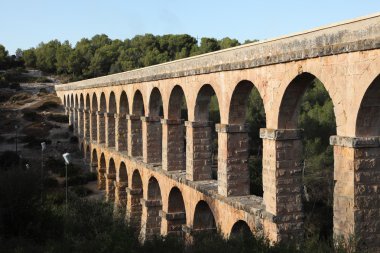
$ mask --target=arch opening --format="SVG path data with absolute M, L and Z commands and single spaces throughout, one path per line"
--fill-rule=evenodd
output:
M 262 159 L 263 141 L 260 137 L 260 128 L 266 128 L 266 116 L 263 101 L 259 92 L 255 85 L 251 81 L 243 80 L 237 84 L 233 92 L 231 99 L 229 111 L 229 122 L 233 125 L 243 125 L 247 132 L 241 132 L 241 138 L 248 140 L 246 144 L 245 150 L 240 150 L 240 154 L 242 154 L 242 159 L 248 159 L 247 175 L 249 178 L 249 182 L 247 181 L 248 193 L 259 196 L 263 196 L 262 169 Z M 247 166 L 245 164 L 238 165 L 241 167 Z
M 116 101 L 114 92 L 111 92 L 110 95 L 108 109 L 108 111 L 106 119 L 106 131 L 107 129 L 106 136 L 106 143 L 108 147 L 114 147 L 115 145 L 115 134 L 117 130 L 116 128 L 115 130 L 115 121 L 116 105 Z
M 90 121 L 91 119 L 91 137 L 92 141 L 97 141 L 97 127 L 98 123 L 97 121 L 98 105 L 96 93 L 93 93 L 92 98 L 91 116 Z
M 209 206 L 204 200 L 198 202 L 195 209 L 193 223 L 193 228 L 194 232 L 216 232 L 216 224 L 214 216 Z
M 167 231 L 169 235 L 172 234 L 181 235 L 182 233 L 182 226 L 186 224 L 186 212 L 183 197 L 181 192 L 177 187 L 173 187 L 170 192 L 169 194 L 168 203 L 168 217 L 170 217 L 167 221 Z
M 231 230 L 230 237 L 230 238 L 234 239 L 250 237 L 253 235 L 250 229 L 250 228 L 246 222 L 242 220 L 238 220 L 233 226 Z
M 196 130 L 205 135 L 198 146 L 201 146 L 196 148 L 194 144 L 194 149 L 199 149 L 205 151 L 203 155 L 204 157 L 208 157 L 205 162 L 210 167 L 206 169 L 204 165 L 200 170 L 210 175 L 204 177 L 203 179 L 210 179 L 218 180 L 218 135 L 216 131 L 216 125 L 220 123 L 220 117 L 219 104 L 218 99 L 215 92 L 213 88 L 210 84 L 205 84 L 199 91 L 197 95 L 194 113 L 194 118 L 195 122 L 204 122 L 206 123 L 205 127 L 200 128 L 196 129 L 192 129 L 194 137 L 196 134 Z M 197 143 L 195 139 L 193 142 L 187 142 L 190 143 Z M 187 148 L 187 151 L 192 150 L 192 149 Z M 205 142 L 207 139 L 207 145 Z M 195 175 L 194 178 L 198 178 Z M 202 145 L 203 142 L 205 145 Z
M 127 209 L 127 221 L 129 222 L 130 226 L 136 229 L 137 234 L 140 232 L 141 228 L 142 210 L 142 206 L 140 200 L 143 196 L 143 186 L 141 177 L 139 172 L 136 168 L 133 173 L 132 175 L 131 186 L 131 190 L 128 194 Z
M 302 161 L 300 168 L 301 172 L 299 178 L 302 183 L 299 187 L 300 195 L 302 199 L 303 211 L 305 215 L 304 223 L 305 233 L 306 237 L 313 236 L 318 236 L 321 238 L 331 238 L 333 233 L 334 161 L 333 148 L 329 142 L 330 136 L 336 135 L 336 122 L 333 103 L 323 83 L 315 76 L 309 73 L 302 73 L 292 80 L 286 90 L 281 102 L 280 112 L 278 122 L 279 128 L 286 129 L 303 129 L 302 139 L 297 140 L 287 141 L 292 143 L 291 149 L 287 156 L 291 156 L 295 159 Z
M 101 190 L 105 190 L 105 174 L 107 169 L 106 164 L 105 156 L 104 153 L 102 153 L 100 158 L 100 162 L 98 172 L 98 188 Z
M 116 150 L 121 151 L 125 151 L 127 150 L 128 140 L 128 121 L 126 116 L 129 114 L 129 105 L 127 96 L 125 91 L 122 91 L 121 95 L 120 96 L 119 113 L 118 122 L 115 123 L 115 128 L 118 133 L 116 136 L 115 142 Z
M 101 143 L 105 143 L 106 133 L 107 132 L 106 125 L 106 117 L 105 113 L 107 112 L 107 108 L 106 99 L 104 92 L 102 92 L 100 98 L 100 102 L 98 116 L 98 129 L 99 133 L 98 134 L 99 138 L 98 142 Z
M 365 93 L 361 103 L 356 122 L 356 136 L 359 137 L 380 136 L 380 75 L 378 75 L 373 81 Z
M 176 85 L 171 92 L 169 99 L 167 118 L 162 125 L 163 136 L 167 137 L 162 140 L 163 145 L 162 146 L 162 163 L 163 169 L 168 171 L 181 170 L 185 170 L 186 160 L 186 143 L 184 121 L 186 121 L 188 117 L 186 98 L 182 89 L 179 85 Z
M 133 99 L 132 110 L 132 114 L 129 118 L 128 126 L 129 136 L 129 140 L 128 151 L 130 156 L 138 157 L 143 155 L 142 134 L 142 127 L 141 116 L 145 115 L 144 105 L 142 93 L 138 90 L 137 90 L 134 95 Z

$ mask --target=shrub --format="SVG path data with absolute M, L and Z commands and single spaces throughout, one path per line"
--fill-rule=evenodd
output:
M 37 108 L 37 110 L 42 111 L 52 109 L 58 108 L 60 106 L 57 102 L 53 101 L 47 101 L 45 102 Z
M 65 164 L 63 158 L 61 159 L 57 159 L 53 157 L 48 157 L 45 161 L 45 168 L 48 170 L 52 171 L 53 173 L 60 174 L 65 168 Z
M 47 118 L 48 120 L 60 123 L 68 123 L 69 121 L 68 117 L 66 115 L 60 114 L 48 114 Z
M 43 117 L 35 111 L 33 110 L 27 109 L 22 110 L 23 112 L 23 118 L 26 120 L 33 122 L 39 121 L 43 120 Z
M 92 192 L 90 189 L 89 189 L 83 186 L 74 186 L 76 187 L 72 187 L 71 190 L 72 191 L 79 197 L 85 197 L 93 193 Z

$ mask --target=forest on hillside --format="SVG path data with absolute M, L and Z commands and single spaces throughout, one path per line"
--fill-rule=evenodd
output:
M 7 71 L 14 69 L 32 68 L 41 70 L 48 74 L 59 76 L 68 81 L 80 80 L 134 69 L 236 46 L 241 44 L 238 40 L 227 38 L 220 40 L 212 38 L 202 38 L 200 42 L 188 35 L 171 35 L 155 36 L 150 33 L 125 40 L 111 39 L 105 35 L 96 35 L 90 39 L 84 38 L 79 41 L 73 47 L 68 41 L 62 42 L 55 40 L 40 44 L 34 48 L 24 50 L 18 49 L 15 55 L 10 55 L 4 47 L 0 45 L 0 70 L 8 70 L 0 73 L 0 88 L 12 81 Z M 304 129 L 303 140 L 304 147 L 303 168 L 303 176 L 304 208 L 306 212 L 305 223 L 307 235 L 311 237 L 317 235 L 318 238 L 330 238 L 332 234 L 333 156 L 332 148 L 329 144 L 329 137 L 335 133 L 336 129 L 333 105 L 328 93 L 321 82 L 316 78 L 308 84 L 308 88 L 304 94 L 300 105 L 299 128 Z M 257 90 L 253 89 L 250 95 L 246 119 L 249 126 L 250 146 L 250 152 L 249 163 L 252 194 L 262 195 L 262 141 L 259 137 L 259 129 L 265 127 L 265 113 L 260 95 Z M 210 120 L 218 122 L 218 106 L 213 99 L 210 106 Z

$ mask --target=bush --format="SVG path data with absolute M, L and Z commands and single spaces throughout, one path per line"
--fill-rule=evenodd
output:
M 36 83 L 52 83 L 52 80 L 46 77 L 40 76 L 42 77 L 37 77 L 35 80 Z
M 53 157 L 48 157 L 45 161 L 45 168 L 48 170 L 52 171 L 53 173 L 60 174 L 65 170 L 65 164 L 63 158 L 61 159 L 57 159 Z
M 48 114 L 47 118 L 48 120 L 60 123 L 69 123 L 69 120 L 67 116 L 62 114 Z
M 42 111 L 58 108 L 59 108 L 60 105 L 57 102 L 53 101 L 47 101 L 45 102 L 37 108 L 37 110 Z
M 89 189 L 85 187 L 81 186 L 74 186 L 76 187 L 72 187 L 71 190 L 72 191 L 79 197 L 85 197 L 93 193 L 92 192 L 90 189 Z
M 28 121 L 32 122 L 41 121 L 43 120 L 43 117 L 35 111 L 33 110 L 28 109 L 24 109 L 23 111 L 22 109 L 23 114 L 23 118 Z

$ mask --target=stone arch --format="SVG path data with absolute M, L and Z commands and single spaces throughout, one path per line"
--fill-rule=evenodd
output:
M 173 187 L 170 192 L 169 194 L 168 201 L 168 214 L 166 215 L 167 225 L 167 234 L 175 234 L 179 235 L 182 234 L 182 226 L 186 224 L 186 212 L 183 197 L 181 192 L 177 187 Z
M 186 140 L 187 146 L 186 151 L 187 163 L 186 167 L 187 171 L 187 179 L 194 181 L 202 180 L 217 179 L 218 158 L 218 136 L 216 133 L 215 128 L 216 124 L 220 122 L 219 102 L 213 87 L 209 84 L 205 84 L 200 89 L 197 94 L 194 112 L 194 122 L 186 122 Z
M 127 184 L 128 180 L 128 177 L 127 168 L 124 162 L 121 162 L 119 167 L 118 180 L 120 182 L 126 182 Z
M 67 96 L 66 95 L 62 96 L 64 97 L 63 102 L 65 108 L 67 105 Z
M 84 109 L 84 97 L 82 92 L 80 95 L 80 102 L 79 107 L 80 109 Z
M 128 140 L 128 123 L 127 116 L 129 113 L 129 104 L 127 95 L 125 91 L 122 91 L 119 102 L 119 113 L 117 118 L 115 122 L 115 131 L 116 129 L 115 138 L 115 144 L 116 150 L 121 151 L 125 151 L 127 150 Z
M 144 103 L 142 93 L 138 90 L 136 90 L 133 98 L 132 105 L 132 114 L 127 118 L 129 119 L 128 126 L 129 137 L 128 142 L 128 154 L 133 157 L 143 156 L 142 143 L 142 127 L 141 116 L 144 116 L 145 112 L 144 107 Z
M 136 90 L 133 98 L 132 113 L 133 115 L 138 116 L 144 116 L 145 114 L 144 103 L 142 94 L 140 90 Z
M 114 213 L 122 218 L 125 218 L 127 201 L 126 191 L 126 187 L 128 187 L 128 177 L 127 168 L 124 162 L 121 162 L 118 169 L 118 173 L 116 181 L 115 194 L 115 200 Z
M 168 112 L 168 116 L 166 117 L 170 120 L 173 120 L 184 119 L 184 116 L 182 110 L 183 105 L 187 106 L 186 98 L 183 90 L 181 86 L 177 85 L 172 89 L 172 90 L 169 97 Z M 186 118 L 187 120 L 187 114 L 186 116 L 185 114 Z
M 193 223 L 193 228 L 194 232 L 216 232 L 216 224 L 214 216 L 212 211 L 206 201 L 200 200 L 197 204 L 195 208 Z
M 106 182 L 105 178 L 105 174 L 107 170 L 106 161 L 104 153 L 102 153 L 100 157 L 100 161 L 99 166 L 100 164 L 98 171 L 98 188 L 101 190 L 105 190 Z
M 90 104 L 90 95 L 88 92 L 86 95 L 85 105 L 85 109 L 88 110 L 90 110 L 91 109 Z
M 186 100 L 183 89 L 177 84 L 172 90 L 169 99 L 168 107 L 167 112 L 167 119 L 162 121 L 162 130 L 163 134 L 162 145 L 162 165 L 163 169 L 168 171 L 181 170 L 185 170 L 186 166 L 186 147 L 185 130 L 183 120 L 186 119 L 187 121 L 187 109 Z
M 234 195 L 243 195 L 252 194 L 262 196 L 263 192 L 262 182 L 262 170 L 261 166 L 263 142 L 260 136 L 260 128 L 266 128 L 266 118 L 265 109 L 262 97 L 254 83 L 248 80 L 242 80 L 235 85 L 230 100 L 228 114 L 228 121 L 230 128 L 234 130 L 229 133 L 220 133 L 220 135 L 228 135 L 227 139 L 229 143 L 220 143 L 221 161 L 227 161 L 231 169 L 221 174 L 225 174 L 228 178 L 222 177 L 227 181 L 219 185 L 219 193 L 224 194 L 230 192 Z M 225 158 L 227 154 L 225 152 L 228 147 L 228 152 L 236 154 L 230 163 L 229 158 Z M 249 126 L 249 121 L 246 120 L 250 117 L 255 118 L 255 124 Z M 257 106 L 248 107 L 253 100 Z M 221 164 L 221 170 L 226 168 L 226 164 Z M 240 189 L 237 189 L 230 185 L 239 185 Z M 239 178 L 234 177 L 235 173 L 239 173 Z M 253 163 L 256 168 L 250 168 L 248 165 L 252 166 Z M 231 180 L 228 179 L 231 174 Z M 251 181 L 250 178 L 256 178 Z
M 127 95 L 125 91 L 122 91 L 121 95 L 120 96 L 119 113 L 122 114 L 129 114 L 129 103 Z
M 330 87 L 323 83 L 314 74 L 305 72 L 296 76 L 287 86 L 281 100 L 278 118 L 278 130 L 273 131 L 267 129 L 262 133 L 268 146 L 264 148 L 264 156 L 269 160 L 263 162 L 263 178 L 264 202 L 268 204 L 268 208 L 272 203 L 276 203 L 277 210 L 287 210 L 282 214 L 294 218 L 288 222 L 295 224 L 303 229 L 295 231 L 288 231 L 293 237 L 302 236 L 305 228 L 313 228 L 318 227 L 322 229 L 325 236 L 332 236 L 334 219 L 333 216 L 334 209 L 332 205 L 338 203 L 333 199 L 339 199 L 339 195 L 334 189 L 334 184 L 339 185 L 341 181 L 340 175 L 344 173 L 338 173 L 334 175 L 334 156 L 332 155 L 326 159 L 323 156 L 323 162 L 313 164 L 313 161 L 309 160 L 306 151 L 303 146 L 303 141 L 309 141 L 310 135 L 315 140 L 314 133 L 318 130 L 312 127 L 318 125 L 315 123 L 306 125 L 301 131 L 299 122 L 304 95 L 308 88 L 320 86 L 326 93 L 326 98 L 331 100 L 331 106 L 334 107 L 333 101 L 326 87 Z M 331 148 L 329 142 L 330 136 L 336 134 L 336 121 L 334 108 L 332 114 L 334 122 L 334 126 L 317 137 L 319 141 L 318 146 L 321 147 Z M 287 198 L 286 203 L 280 201 L 288 196 L 286 192 L 290 190 L 290 186 L 285 181 L 291 180 L 295 183 L 291 186 L 292 198 Z M 271 156 L 276 157 L 277 167 L 269 173 L 270 163 L 273 161 L 267 158 Z M 320 213 L 324 212 L 323 220 L 315 218 L 311 219 L 307 217 L 312 213 Z M 318 199 L 318 205 L 312 204 L 316 201 L 309 201 L 314 196 L 316 191 L 319 196 L 324 196 Z M 277 190 L 273 191 L 273 183 L 275 179 Z M 273 195 L 276 195 L 277 201 L 273 202 Z M 322 222 L 329 222 L 322 228 Z M 270 175 L 270 173 L 277 173 L 277 176 Z M 298 173 L 290 173 L 291 169 Z M 316 105 L 309 105 L 308 107 L 312 108 Z M 307 216 L 303 220 L 301 216 Z M 314 230 L 316 233 L 323 233 L 318 231 Z M 279 173 L 280 171 L 284 171 L 286 173 Z M 336 190 L 342 187 L 335 187 Z M 324 211 L 321 207 L 325 207 Z
M 108 165 L 106 176 L 106 201 L 113 201 L 115 197 L 115 184 L 114 184 L 116 177 L 116 170 L 115 163 L 113 158 L 110 158 Z
M 162 132 L 161 119 L 163 115 L 162 97 L 159 90 L 156 86 L 152 91 L 149 98 L 148 113 L 147 117 L 143 117 L 142 128 L 144 133 L 143 138 L 143 161 L 146 163 L 160 163 L 162 160 Z
M 90 128 L 91 130 L 90 124 L 91 120 L 90 105 L 90 95 L 87 93 L 85 96 L 85 101 L 83 114 L 84 120 L 84 136 L 87 141 L 90 140 Z
M 360 106 L 356 121 L 356 137 L 363 137 L 380 136 L 380 75 L 378 75 L 372 82 L 366 91 L 362 100 Z
M 90 122 L 91 128 L 91 140 L 93 141 L 97 141 L 97 129 L 98 125 L 97 120 L 98 106 L 98 102 L 96 93 L 93 93 L 92 95 L 91 112 L 91 124 Z
M 90 171 L 93 172 L 95 171 L 96 172 L 98 168 L 99 161 L 98 160 L 97 150 L 95 149 L 93 149 L 92 153 L 91 164 Z
M 78 100 L 79 102 L 78 98 L 78 94 L 75 94 L 75 102 L 74 106 L 77 110 L 79 107 L 79 103 Z
M 107 133 L 106 125 L 106 121 L 105 119 L 107 115 L 107 106 L 105 94 L 106 93 L 102 92 L 100 97 L 100 101 L 98 115 L 98 143 L 103 144 L 101 143 L 105 143 L 106 139 L 106 131 Z
M 230 238 L 236 238 L 243 237 L 252 236 L 252 232 L 251 232 L 250 228 L 246 222 L 242 220 L 238 220 L 233 226 L 230 233 Z
M 140 173 L 138 169 L 134 169 L 131 180 L 131 187 L 129 193 L 128 191 L 127 210 L 127 220 L 129 223 L 131 227 L 135 229 L 137 234 L 139 233 L 141 229 L 142 207 L 140 200 L 141 199 L 143 198 L 143 186 L 141 177 Z
M 213 88 L 210 84 L 206 84 L 202 86 L 197 95 L 195 108 L 194 113 L 194 117 L 195 121 L 203 121 L 201 122 L 209 121 L 210 117 L 210 105 L 211 99 L 214 95 L 216 98 L 216 102 L 219 109 L 219 104 L 218 99 L 215 92 Z
M 316 76 L 308 72 L 303 72 L 305 73 L 300 74 L 293 79 L 288 86 L 285 91 L 281 100 L 280 108 L 278 118 L 278 129 L 297 129 L 298 125 L 298 121 L 300 110 L 300 104 L 302 101 L 302 97 L 305 92 L 309 86 L 311 82 L 317 78 Z M 327 88 L 323 83 L 325 89 Z M 330 99 L 331 97 L 329 93 Z
M 156 86 L 152 91 L 149 98 L 149 117 L 161 117 L 165 114 L 163 112 L 163 108 L 162 97 L 160 91 Z
M 116 133 L 115 124 L 115 115 L 117 108 L 115 94 L 112 90 L 109 97 L 108 112 L 106 118 L 105 125 L 106 133 L 105 131 L 106 138 L 105 142 L 108 147 L 114 147 L 115 145 L 115 131 Z
M 161 190 L 158 182 L 156 178 L 152 176 L 148 181 L 147 196 L 147 200 L 144 201 L 143 210 L 142 222 L 141 226 L 142 228 L 140 232 L 140 239 L 144 241 L 144 240 L 151 239 L 160 234 L 161 230 L 161 220 L 160 212 L 162 209 L 162 201 Z
M 75 107 L 74 102 L 74 96 L 72 92 L 70 102 L 70 107 L 73 108 Z

